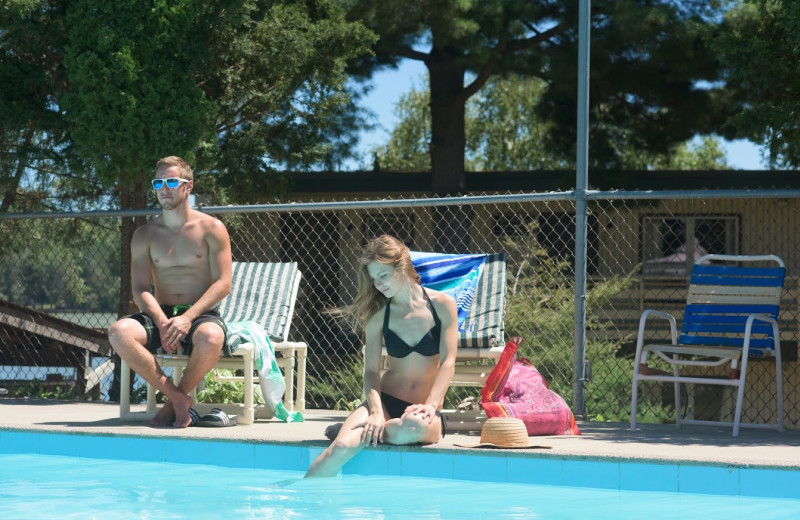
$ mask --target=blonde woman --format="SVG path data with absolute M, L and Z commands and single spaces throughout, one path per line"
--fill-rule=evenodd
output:
M 412 264 L 408 248 L 399 240 L 388 234 L 368 241 L 359 260 L 358 292 L 352 304 L 331 312 L 335 315 L 348 320 L 358 329 L 363 329 L 365 341 L 364 393 L 365 401 L 346 419 L 333 442 L 309 467 L 306 477 L 335 476 L 344 464 L 366 446 L 384 443 L 396 445 L 437 442 L 445 433 L 445 418 L 440 411 L 454 371 L 458 335 L 456 302 L 449 295 L 420 286 L 419 276 Z M 381 351 L 384 344 L 387 349 L 389 359 L 387 371 L 381 377 Z

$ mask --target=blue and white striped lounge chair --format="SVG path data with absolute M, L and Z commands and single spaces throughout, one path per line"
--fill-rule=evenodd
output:
M 267 331 L 276 354 L 282 354 L 277 359 L 278 366 L 283 370 L 286 389 L 283 406 L 290 411 L 304 411 L 307 343 L 288 340 L 301 275 L 296 262 L 278 263 L 244 262 L 233 262 L 231 294 L 220 304 L 220 312 L 226 323 L 255 321 Z M 269 418 L 273 415 L 267 406 L 255 408 L 253 398 L 253 387 L 257 382 L 254 377 L 254 345 L 250 343 L 238 343 L 230 356 L 222 356 L 217 364 L 217 369 L 243 370 L 243 376 L 222 377 L 218 375 L 218 379 L 244 382 L 244 404 L 220 403 L 199 403 L 194 406 L 201 415 L 216 407 L 223 409 L 226 413 L 239 415 L 239 424 L 249 424 L 258 418 Z M 155 389 L 148 384 L 147 408 L 144 413 L 130 413 L 130 368 L 123 361 L 121 379 L 120 416 L 122 420 L 147 419 L 156 413 Z M 174 378 L 177 385 L 188 356 L 158 354 L 157 359 L 162 368 L 175 367 Z M 295 371 L 297 376 L 297 392 L 295 400 Z
M 683 424 L 723 424 L 733 426 L 733 436 L 738 436 L 740 426 L 783 429 L 783 401 L 780 340 L 778 318 L 782 289 L 786 272 L 783 261 L 775 255 L 741 256 L 712 254 L 701 257 L 693 266 L 680 337 L 677 333 L 675 318 L 670 314 L 654 310 L 645 310 L 641 317 L 636 349 L 632 387 L 631 430 L 636 428 L 638 385 L 639 381 L 674 382 L 676 422 L 679 427 Z M 776 424 L 741 423 L 746 376 L 749 358 L 774 356 L 776 375 Z M 736 389 L 736 401 L 733 421 L 711 421 L 682 416 L 680 383 L 729 386 Z M 644 344 L 645 328 L 649 318 L 660 318 L 668 320 L 671 333 L 671 344 Z M 716 367 L 730 364 L 730 373 L 705 377 L 681 371 L 684 367 Z M 648 354 L 654 354 L 671 365 L 673 373 L 645 369 Z
M 412 262 L 422 278 L 422 285 L 446 292 L 458 292 L 454 296 L 459 307 L 459 340 L 455 373 L 450 386 L 482 387 L 489 373 L 502 353 L 504 346 L 504 326 L 506 287 L 506 271 L 507 257 L 504 253 L 483 255 L 465 254 L 447 254 L 412 252 Z M 467 291 L 459 291 L 458 285 L 470 287 Z M 386 367 L 386 348 L 383 352 L 383 366 Z M 485 362 L 464 364 L 481 360 Z

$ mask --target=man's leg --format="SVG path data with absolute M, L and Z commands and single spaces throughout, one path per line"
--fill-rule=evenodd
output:
M 188 410 L 191 406 L 192 400 L 188 393 L 181 390 L 166 376 L 150 351 L 146 348 L 147 334 L 144 327 L 138 321 L 128 318 L 123 318 L 111 326 L 108 333 L 110 342 L 115 351 L 124 359 L 133 370 L 167 397 L 169 401 L 152 420 L 150 424 L 159 425 L 167 425 L 173 414 L 173 408 L 183 409 L 188 419 Z M 180 422 L 176 420 L 174 425 L 178 426 Z M 189 424 L 190 420 L 184 426 Z
M 221 354 L 226 335 L 223 330 L 218 324 L 211 322 L 199 324 L 192 336 L 192 350 L 185 371 L 177 388 L 185 395 L 192 390 L 217 363 Z M 189 409 L 192 403 L 191 398 L 187 404 L 181 401 L 173 403 L 173 408 L 176 419 L 175 427 L 186 427 L 192 422 L 189 413 Z

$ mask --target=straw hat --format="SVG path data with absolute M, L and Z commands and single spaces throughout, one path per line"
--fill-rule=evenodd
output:
M 538 448 L 547 449 L 551 446 L 534 445 L 530 443 L 525 423 L 520 418 L 496 417 L 488 419 L 484 424 L 481 430 L 480 444 L 473 445 L 453 444 L 456 446 L 468 448 L 476 448 L 480 447 L 491 448 L 513 449 Z

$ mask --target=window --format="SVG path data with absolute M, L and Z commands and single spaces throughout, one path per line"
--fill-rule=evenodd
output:
M 692 264 L 704 254 L 739 254 L 740 217 L 735 215 L 670 216 L 646 215 L 641 217 L 641 259 L 643 263 L 643 274 L 685 276 L 690 272 Z

